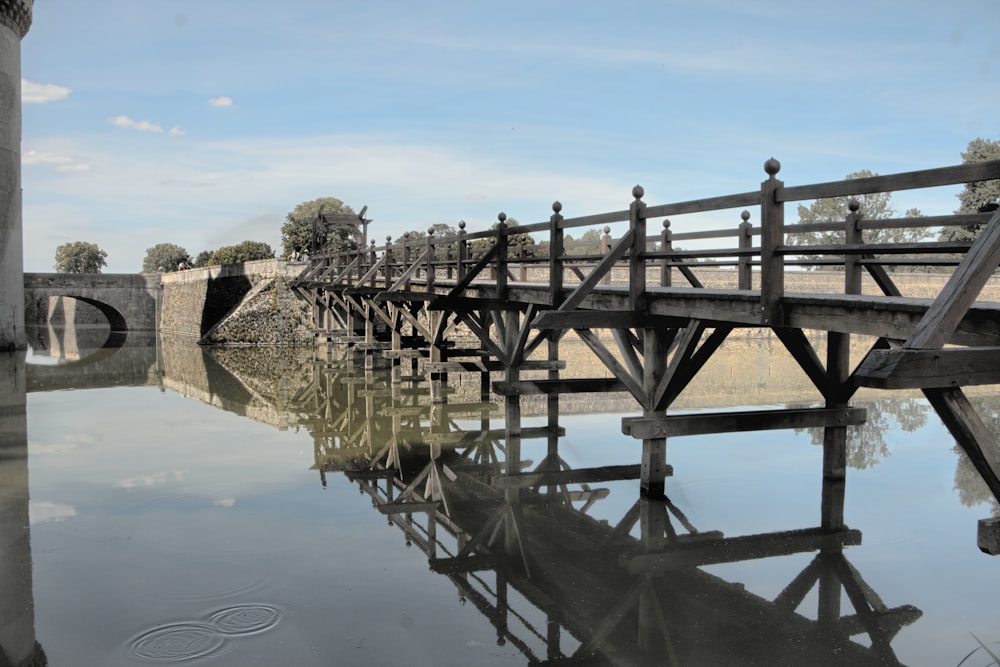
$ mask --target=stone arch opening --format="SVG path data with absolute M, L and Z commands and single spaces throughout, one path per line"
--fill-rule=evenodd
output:
M 99 300 L 73 294 L 66 294 L 65 297 L 72 298 L 95 307 L 105 316 L 112 332 L 127 332 L 129 329 L 128 324 L 123 314 L 117 309 L 109 304 Z

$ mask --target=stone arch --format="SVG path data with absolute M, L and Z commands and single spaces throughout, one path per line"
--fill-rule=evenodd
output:
M 68 293 L 59 295 L 65 297 L 72 298 L 91 305 L 97 308 L 107 319 L 112 332 L 121 332 L 129 330 L 128 323 L 122 313 L 115 307 L 103 301 L 88 297 L 81 296 L 77 294 Z

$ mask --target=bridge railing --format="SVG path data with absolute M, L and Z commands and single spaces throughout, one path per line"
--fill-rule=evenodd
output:
M 561 204 L 555 201 L 549 221 L 510 226 L 501 212 L 493 229 L 469 233 L 462 222 L 456 235 L 435 235 L 431 229 L 425 237 L 392 242 L 316 257 L 303 279 L 332 285 L 363 286 L 388 290 L 447 286 L 457 293 L 472 284 L 494 283 L 497 297 L 505 298 L 511 283 L 546 283 L 557 307 L 564 303 L 570 288 L 579 293 L 610 282 L 626 286 L 636 304 L 649 286 L 702 288 L 699 273 L 712 268 L 735 267 L 737 290 L 760 289 L 763 325 L 779 321 L 786 269 L 808 266 L 843 269 L 845 294 L 860 294 L 862 273 L 868 272 L 885 295 L 899 296 L 887 270 L 896 267 L 947 267 L 959 264 L 971 243 L 930 241 L 907 243 L 865 243 L 865 232 L 985 224 L 989 213 L 870 221 L 855 201 L 843 219 L 809 224 L 785 224 L 785 204 L 801 201 L 957 185 L 1000 178 L 1000 160 L 927 170 L 790 187 L 777 178 L 781 165 L 772 158 L 763 166 L 768 176 L 755 191 L 660 205 L 646 205 L 641 187 L 633 188 L 633 201 L 627 209 L 594 215 L 563 218 Z M 739 210 L 731 227 L 674 232 L 671 217 L 725 212 Z M 814 244 L 789 242 L 794 236 L 816 232 L 838 232 L 837 243 Z M 616 239 L 610 237 L 611 226 L 627 223 L 627 231 Z M 592 240 L 571 240 L 570 234 L 580 230 Z M 532 244 L 514 242 L 522 235 L 531 235 Z M 662 228 L 648 235 L 657 220 Z

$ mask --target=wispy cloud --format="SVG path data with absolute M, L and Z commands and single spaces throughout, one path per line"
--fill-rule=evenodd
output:
M 212 98 L 209 100 L 209 104 L 214 107 L 229 107 L 233 105 L 233 100 L 226 96 L 221 96 L 219 97 Z
M 38 83 L 25 79 L 21 79 L 21 90 L 22 102 L 26 104 L 42 104 L 61 100 L 67 98 L 71 91 L 69 88 L 52 84 L 44 84 Z
M 184 136 L 187 132 L 178 126 L 173 126 L 168 133 L 169 136 Z
M 29 166 L 36 165 L 49 167 L 59 172 L 85 172 L 93 170 L 93 165 L 89 163 L 69 155 L 48 151 L 28 150 L 22 154 L 22 165 Z
M 119 115 L 109 119 L 110 123 L 117 127 L 136 130 L 144 132 L 155 133 L 162 133 L 163 129 L 161 125 L 157 123 L 153 123 L 145 120 L 137 121 L 126 115 Z

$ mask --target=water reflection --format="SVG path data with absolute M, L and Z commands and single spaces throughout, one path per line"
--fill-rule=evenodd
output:
M 453 588 L 465 615 L 474 612 L 492 626 L 496 641 L 532 664 L 896 664 L 900 631 L 920 627 L 923 604 L 919 587 L 884 589 L 894 583 L 865 554 L 859 529 L 827 530 L 809 523 L 773 526 L 780 530 L 719 530 L 718 518 L 683 493 L 686 470 L 679 468 L 664 500 L 638 498 L 638 466 L 630 464 L 627 448 L 614 455 L 615 465 L 579 465 L 568 436 L 576 412 L 593 414 L 605 404 L 543 401 L 525 403 L 521 421 L 506 420 L 503 404 L 479 401 L 479 380 L 453 377 L 447 404 L 433 404 L 423 383 L 391 384 L 383 370 L 368 371 L 344 348 L 317 357 L 312 350 L 206 350 L 183 340 L 166 340 L 156 349 L 124 346 L 86 371 L 67 367 L 61 384 L 34 365 L 3 411 L 2 482 L 0 586 L 0 642 L 11 665 L 34 651 L 32 567 L 27 518 L 28 502 L 26 392 L 80 385 L 88 376 L 92 386 L 142 385 L 185 396 L 300 437 L 311 446 L 312 484 L 329 492 L 346 479 L 372 502 L 373 509 L 425 557 L 434 578 Z M 133 658 L 160 660 L 181 642 L 217 660 L 233 654 L 233 665 L 247 658 L 236 651 L 237 641 L 265 641 L 308 620 L 272 602 L 225 600 L 127 632 L 125 643 Z M 892 402 L 879 399 L 869 404 L 869 420 L 904 432 L 922 427 L 926 417 L 917 402 L 904 403 L 899 418 Z M 777 587 L 755 587 L 726 567 L 759 563 L 774 570 Z M 892 444 L 879 432 L 880 444 L 854 459 L 862 470 L 888 455 Z M 231 477 L 247 476 L 259 487 L 278 469 L 231 469 Z M 234 507 L 236 495 L 215 487 L 216 507 Z M 877 434 L 861 431 L 854 447 L 862 452 Z M 844 488 L 824 490 L 840 503 L 831 510 L 843 512 Z M 356 613 L 327 598 L 332 616 Z M 735 515 L 744 516 L 741 498 L 726 496 Z M 239 454 L 241 466 L 255 454 L 249 446 Z M 384 641 L 380 617 L 369 622 Z M 372 599 L 386 597 L 370 580 Z M 176 424 L 178 439 L 194 433 Z M 311 546 L 309 532 L 294 537 Z M 133 498 L 126 513 L 140 512 Z M 299 600 L 282 601 L 294 612 Z M 191 460 L 193 470 L 211 463 Z M 337 539 L 361 539 L 350 532 Z
M 913 605 L 888 607 L 845 556 L 844 547 L 861 544 L 860 531 L 811 528 L 728 537 L 717 531 L 699 531 L 671 500 L 640 498 L 614 523 L 592 517 L 589 510 L 609 493 L 600 482 L 638 478 L 638 465 L 573 470 L 559 454 L 560 427 L 490 422 L 500 412 L 490 403 L 429 404 L 423 390 L 386 385 L 381 378 L 351 372 L 349 362 L 319 368 L 315 382 L 297 396 L 299 408 L 313 407 L 316 421 L 303 420 L 316 443 L 316 465 L 325 486 L 328 473 L 342 472 L 372 499 L 373 506 L 427 556 L 431 571 L 450 579 L 458 594 L 494 624 L 498 643 L 515 645 L 532 664 L 737 664 L 898 664 L 890 643 L 899 630 L 922 616 Z M 770 600 L 702 569 L 707 565 L 787 556 L 799 553 L 817 554 Z M 547 454 L 538 466 L 519 454 L 522 440 L 547 440 Z M 558 419 L 558 402 L 548 402 L 549 424 Z

